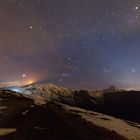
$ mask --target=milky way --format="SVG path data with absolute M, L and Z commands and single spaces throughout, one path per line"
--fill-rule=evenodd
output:
M 63 86 L 77 88 L 86 88 L 91 89 L 104 88 L 110 85 L 115 85 L 128 88 L 138 88 L 140 84 L 140 7 L 140 0 L 0 0 L 0 77 L 0 82 L 7 82 L 20 81 L 32 79 L 36 81 L 44 81 L 58 84 Z

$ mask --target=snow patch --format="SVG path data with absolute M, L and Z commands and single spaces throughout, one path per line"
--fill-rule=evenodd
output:
M 42 127 L 37 126 L 33 128 L 36 128 L 34 129 L 41 130 L 46 130 L 48 128 L 44 128 Z
M 26 110 L 20 114 L 25 115 L 30 111 Z
M 113 117 L 103 114 L 91 111 L 86 111 L 85 109 L 81 109 L 76 107 L 71 107 L 67 105 L 62 105 L 65 110 L 73 112 L 75 114 L 77 114 L 81 116 L 81 118 L 82 118 L 96 125 L 104 128 L 111 131 L 115 131 L 117 133 L 121 135 L 129 140 L 140 140 L 140 127 L 139 129 L 140 124 L 136 123 L 132 123 L 131 121 L 132 124 L 136 124 L 134 125 L 130 125 L 127 121 L 115 118 L 116 117 Z M 95 114 L 97 115 L 94 115 Z
M 37 105 L 42 105 L 46 104 L 46 102 L 43 97 L 39 96 L 35 96 L 34 100 L 34 104 Z
M 17 129 L 15 128 L 0 128 L 0 136 L 4 136 L 17 131 Z
M 7 109 L 9 107 L 4 106 L 0 106 L 0 110 Z

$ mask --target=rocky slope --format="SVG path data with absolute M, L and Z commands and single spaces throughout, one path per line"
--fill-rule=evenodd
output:
M 55 140 L 78 140 L 76 139 L 87 140 L 127 140 L 127 136 L 125 139 L 125 135 L 121 135 L 121 132 L 120 134 L 116 131 L 112 129 L 109 129 L 101 125 L 97 125 L 93 122 L 91 122 L 84 118 L 78 113 L 75 113 L 77 111 L 81 111 L 81 109 L 76 108 L 76 111 L 74 107 L 67 106 L 63 104 L 60 104 L 52 102 L 46 102 L 46 104 L 37 106 L 32 100 L 25 97 L 18 96 L 18 94 L 13 92 L 13 93 L 8 91 L 4 91 L 3 96 L 1 91 L 0 104 L 0 140 Z M 88 114 L 92 115 L 92 112 L 89 112 L 85 110 L 82 114 Z M 127 125 L 129 129 L 130 128 L 135 130 L 137 128 Z
M 61 87 L 51 84 L 34 84 L 36 85 L 31 85 L 23 87 L 25 90 L 23 91 L 23 95 L 28 95 L 33 98 L 35 98 L 35 102 L 39 104 L 39 103 L 43 103 L 46 101 L 55 101 L 67 104 L 72 106 L 84 108 L 89 110 L 96 111 L 107 114 L 115 116 L 120 118 L 127 119 L 133 121 L 140 122 L 140 92 L 138 91 L 128 91 L 116 88 L 117 87 L 112 86 L 109 88 L 105 90 L 96 91 L 78 90 L 69 89 Z
M 30 139 L 53 140 L 57 139 L 62 140 L 64 139 L 75 140 L 79 139 L 84 140 L 134 140 L 140 140 L 140 124 L 135 122 L 139 122 L 140 114 L 140 92 L 133 91 L 129 91 L 121 90 L 113 86 L 108 89 L 100 91 L 74 90 L 61 87 L 51 84 L 34 84 L 21 87 L 14 87 L 0 90 L 0 140 L 26 140 Z M 127 120 L 121 120 L 111 116 L 115 116 Z M 110 114 L 110 116 L 104 114 Z

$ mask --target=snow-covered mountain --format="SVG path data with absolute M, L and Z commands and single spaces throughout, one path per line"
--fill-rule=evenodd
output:
M 33 85 L 29 85 L 22 87 L 21 93 L 25 96 L 34 99 L 35 103 L 38 104 L 43 104 L 49 101 L 64 103 L 72 106 L 79 107 L 90 110 L 108 114 L 111 115 L 121 118 L 130 120 L 138 122 L 140 122 L 140 108 L 139 110 L 140 102 L 140 92 L 138 91 L 129 91 L 115 87 L 116 86 L 111 86 L 107 89 L 103 90 L 90 91 L 86 90 L 80 90 L 64 88 L 53 84 L 31 84 Z
M 140 108 L 140 92 L 122 90 L 113 86 L 108 89 L 104 90 L 95 91 L 81 90 L 69 89 L 57 86 L 53 84 L 33 84 L 20 87 L 9 87 L 0 90 L 0 139 L 6 140 L 10 140 L 14 138 L 16 140 L 21 139 L 26 140 L 27 136 L 30 139 L 37 139 L 42 138 L 42 140 L 49 139 L 49 140 L 54 139 L 64 139 L 69 138 L 69 140 L 79 139 L 84 140 L 91 139 L 100 140 L 100 139 L 107 140 L 140 140 Z

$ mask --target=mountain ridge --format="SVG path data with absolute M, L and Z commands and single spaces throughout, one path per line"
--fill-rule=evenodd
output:
M 139 112 L 139 108 L 136 107 L 139 106 L 140 92 L 128 91 L 118 89 L 113 87 L 109 88 L 111 91 L 110 93 L 108 89 L 103 91 L 102 90 L 98 91 L 76 90 L 60 87 L 56 85 L 50 84 L 35 84 L 31 85 L 27 85 L 23 87 L 15 87 L 13 88 L 0 90 L 0 113 L 1 111 L 0 120 L 0 139 L 5 140 L 11 140 L 14 138 L 25 140 L 28 138 L 31 139 L 38 139 L 45 140 L 46 138 L 49 140 L 57 140 L 59 136 L 61 140 L 68 138 L 70 140 L 78 139 L 85 140 L 91 140 L 93 139 L 98 140 L 102 139 L 107 140 L 139 140 L 140 135 Z M 127 97 L 128 104 L 124 102 Z M 131 104 L 132 108 L 128 107 L 129 104 Z M 126 113 L 129 116 L 122 116 Z M 22 91 L 19 93 L 14 91 Z M 133 108 L 137 108 L 134 112 Z M 121 119 L 117 119 L 117 117 Z M 126 109 L 129 108 L 129 110 Z
M 40 104 L 44 104 L 48 101 L 58 102 L 66 104 L 71 106 L 78 107 L 90 110 L 99 112 L 118 117 L 123 119 L 127 119 L 133 121 L 140 122 L 140 109 L 138 109 L 138 106 L 140 106 L 140 92 L 138 91 L 126 91 L 128 90 L 118 88 L 114 86 L 110 86 L 108 89 L 102 90 L 98 90 L 94 91 L 71 89 L 65 88 L 52 84 L 32 84 L 24 86 L 19 88 L 23 89 L 21 93 L 24 96 L 34 100 L 38 105 Z M 137 115 L 134 114 L 138 113 L 137 114 Z

